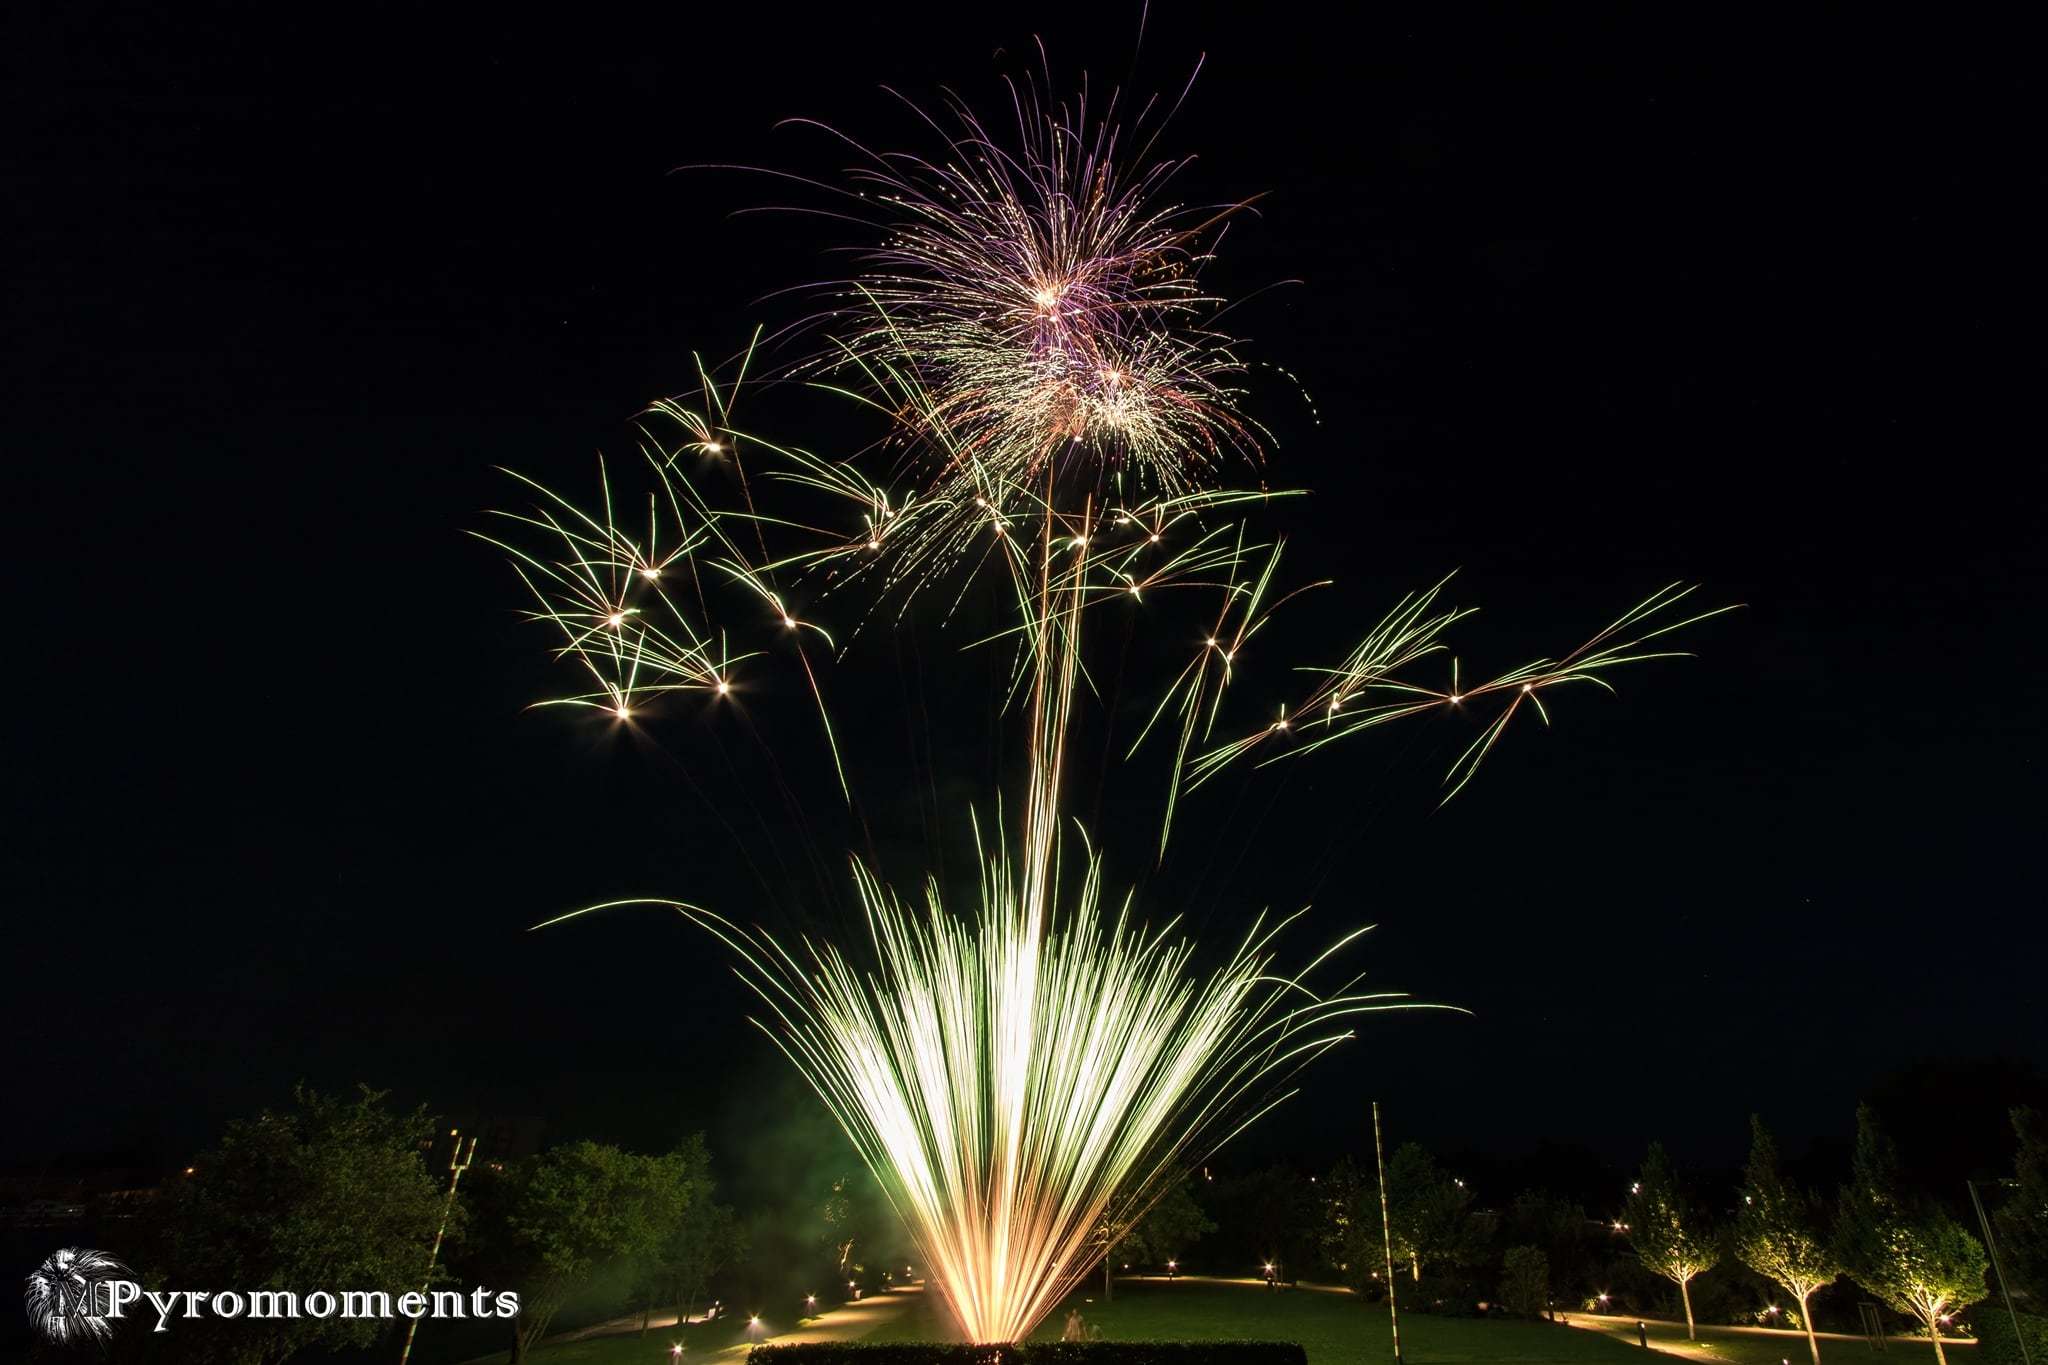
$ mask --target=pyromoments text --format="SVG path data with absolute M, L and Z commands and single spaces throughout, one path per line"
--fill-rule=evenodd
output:
M 106 1318 L 124 1319 L 129 1306 L 146 1299 L 157 1315 L 153 1332 L 167 1332 L 174 1317 L 189 1320 L 210 1316 L 221 1319 L 385 1319 L 514 1318 L 521 1306 L 517 1292 L 492 1292 L 480 1286 L 466 1293 L 454 1290 L 410 1291 L 395 1296 L 385 1291 L 313 1291 L 303 1294 L 293 1291 L 148 1291 L 133 1280 L 112 1280 L 103 1285 Z

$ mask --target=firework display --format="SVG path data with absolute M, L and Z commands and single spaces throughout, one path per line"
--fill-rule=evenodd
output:
M 646 427 L 644 491 L 621 498 L 607 472 L 599 502 L 588 510 L 528 480 L 534 503 L 487 536 L 510 556 L 559 649 L 591 681 L 560 700 L 643 725 L 676 693 L 730 694 L 749 669 L 794 665 L 808 686 L 847 801 L 858 786 L 824 701 L 819 672 L 852 655 L 864 621 L 880 609 L 908 616 L 932 589 L 954 601 L 985 576 L 1006 584 L 1007 621 L 968 647 L 1010 651 L 1009 697 L 1029 738 L 1022 796 L 982 853 L 978 906 L 951 911 L 936 877 L 912 906 L 856 860 L 852 878 L 866 930 L 857 952 L 817 938 L 791 943 L 718 910 L 667 901 L 730 946 L 767 1011 L 763 1024 L 812 1084 L 882 1185 L 969 1341 L 1015 1341 L 1047 1315 L 1105 1251 L 1103 1229 L 1139 1215 L 1170 1178 L 1280 1099 L 1295 1067 L 1348 1035 L 1347 1018 L 1406 1002 L 1275 969 L 1277 923 L 1259 919 L 1218 968 L 1196 970 L 1196 947 L 1125 900 L 1107 913 L 1094 849 L 1062 871 L 1063 778 L 1092 619 L 1099 611 L 1165 601 L 1193 606 L 1190 652 L 1164 685 L 1129 753 L 1160 746 L 1167 771 L 1155 854 L 1164 855 L 1180 799 L 1244 760 L 1254 767 L 1425 712 L 1472 715 L 1477 732 L 1445 776 L 1446 801 L 1468 783 L 1518 714 L 1550 721 L 1543 694 L 1667 652 L 1651 642 L 1710 613 L 1681 614 L 1690 589 L 1663 588 L 1571 652 L 1464 685 L 1443 636 L 1467 611 L 1441 604 L 1444 583 L 1407 597 L 1287 706 L 1233 740 L 1224 703 L 1257 636 L 1301 588 L 1282 587 L 1283 545 L 1246 519 L 1279 492 L 1230 488 L 1231 468 L 1259 461 L 1265 433 L 1240 411 L 1242 364 L 1198 278 L 1231 207 L 1197 210 L 1162 202 L 1178 164 L 1128 156 L 1113 113 L 1050 104 L 1028 86 L 1013 91 L 1014 129 L 999 137 L 955 102 L 933 157 L 857 151 L 848 191 L 880 236 L 814 326 L 827 342 L 785 373 L 845 396 L 886 426 L 887 438 L 844 460 L 780 444 L 734 426 L 733 406 L 756 355 L 751 347 L 731 379 L 700 372 L 700 395 L 657 404 Z

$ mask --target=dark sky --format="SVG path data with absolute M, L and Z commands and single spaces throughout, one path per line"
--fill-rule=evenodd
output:
M 988 109 L 1043 36 L 1057 77 L 1172 91 L 1208 59 L 1162 148 L 1200 157 L 1179 184 L 1192 202 L 1267 197 L 1231 230 L 1210 282 L 1250 302 L 1231 316 L 1251 355 L 1299 375 L 1321 422 L 1281 383 L 1253 402 L 1278 436 L 1265 477 L 1317 495 L 1277 513 L 1295 577 L 1338 580 L 1276 632 L 1237 716 L 1263 716 L 1292 663 L 1329 660 L 1399 595 L 1457 568 L 1456 599 L 1485 607 L 1454 639 L 1472 675 L 1564 648 L 1674 578 L 1747 608 L 1692 635 L 1698 654 L 1560 703 L 1556 730 L 1516 732 L 1470 790 L 1439 811 L 1437 779 L 1471 732 L 1447 718 L 1199 794 L 1163 870 L 1148 865 L 1158 774 L 1081 764 L 1074 803 L 1110 851 L 1110 880 L 1220 939 L 1262 907 L 1316 906 L 1296 948 L 1368 920 L 1371 980 L 1475 1011 L 1373 1022 L 1247 1150 L 1318 1162 L 1355 1140 L 1375 1094 L 1401 1135 L 1505 1152 L 1549 1139 L 1628 1159 L 1652 1136 L 1699 1160 L 1725 1159 L 1758 1108 L 1798 1144 L 1847 1129 L 1857 1097 L 1913 1057 L 2043 1058 L 2041 558 L 2042 176 L 2039 94 L 1998 30 L 1610 15 L 1332 21 L 1324 6 L 1159 7 L 1135 56 L 1136 8 L 667 7 L 663 17 L 431 20 L 422 5 L 319 19 L 84 4 L 9 41 L 9 783 L 5 1026 L 22 1096 L 6 1154 L 186 1149 L 301 1078 L 645 1143 L 696 1123 L 739 1134 L 790 1093 L 714 946 L 670 916 L 623 914 L 529 935 L 532 922 L 614 894 L 678 895 L 746 917 L 845 926 L 840 853 L 854 839 L 800 701 L 774 691 L 630 733 L 526 703 L 564 690 L 507 569 L 466 532 L 515 495 L 496 464 L 588 492 L 598 450 L 629 457 L 634 413 L 797 306 L 770 293 L 835 273 L 833 224 L 733 212 L 789 198 L 763 178 L 674 168 L 712 161 L 827 173 L 844 155 L 782 118 L 818 116 L 879 146 L 931 146 L 885 85 L 927 105 L 948 84 Z M 987 665 L 932 626 L 865 637 L 831 684 L 862 777 L 865 827 L 892 875 L 967 866 L 963 810 L 1017 775 L 985 699 Z M 802 412 L 795 434 L 825 451 L 867 439 Z M 1117 674 L 1120 723 L 1139 705 L 1143 678 Z

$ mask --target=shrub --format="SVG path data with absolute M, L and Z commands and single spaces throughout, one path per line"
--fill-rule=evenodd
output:
M 2003 1303 L 1994 1300 L 1977 1304 L 1971 1315 L 1972 1326 L 1979 1344 L 1977 1359 L 1980 1365 L 2023 1365 L 2026 1358 L 2020 1347 L 2020 1339 L 2014 1334 L 2013 1317 Z M 2018 1317 L 2020 1331 L 2025 1334 L 2028 1353 L 2037 1364 L 2048 1361 L 2048 1317 L 2021 1312 Z
M 1419 1281 L 1413 1280 L 1407 1273 L 1396 1269 L 1396 1299 L 1401 1312 L 1446 1316 L 1476 1316 L 1478 1302 L 1494 1297 L 1473 1276 L 1459 1272 L 1442 1272 L 1426 1271 Z
M 1159 1342 L 1096 1341 L 1092 1342 L 1030 1342 L 1007 1345 L 976 1345 L 945 1343 L 872 1343 L 856 1341 L 756 1347 L 748 1354 L 748 1365 L 1307 1365 L 1306 1351 L 1300 1344 L 1269 1341 Z
M 1508 1250 L 1504 1256 L 1501 1300 L 1508 1310 L 1519 1315 L 1532 1317 L 1540 1315 L 1548 1309 L 1548 1260 L 1545 1252 L 1534 1246 L 1518 1246 Z

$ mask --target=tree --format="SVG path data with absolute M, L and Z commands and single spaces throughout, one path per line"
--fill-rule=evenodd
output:
M 1703 1216 L 1687 1202 L 1670 1159 L 1660 1143 L 1652 1143 L 1629 1198 L 1626 1224 L 1632 1245 L 1644 1267 L 1677 1284 L 1680 1290 L 1690 1340 L 1697 1340 L 1689 1287 L 1692 1280 L 1718 1262 L 1720 1250 Z
M 731 1206 L 706 1200 L 682 1220 L 659 1252 L 662 1267 L 680 1319 L 688 1317 L 696 1302 L 706 1294 L 712 1278 L 744 1254 L 748 1242 Z
M 1834 1249 L 1843 1268 L 1858 1283 L 1899 1312 L 1914 1315 L 1928 1330 L 1939 1365 L 1947 1365 L 1940 1329 L 1953 1312 L 1981 1298 L 1988 1260 L 1982 1244 L 1938 1206 L 1908 1196 L 1900 1179 L 1896 1149 L 1879 1127 L 1874 1111 L 1867 1105 L 1858 1108 L 1851 1184 L 1841 1192 Z
M 1469 1214 L 1473 1195 L 1463 1182 L 1442 1171 L 1428 1151 L 1414 1142 L 1398 1148 L 1387 1169 L 1388 1218 L 1396 1257 L 1408 1263 L 1412 1278 L 1419 1281 L 1426 1266 L 1467 1264 L 1472 1258 L 1478 1241 L 1475 1226 Z
M 736 1258 L 745 1240 L 731 1207 L 716 1202 L 717 1187 L 703 1134 L 691 1134 L 669 1155 L 676 1168 L 671 1178 L 681 1187 L 681 1197 L 674 1201 L 674 1221 L 660 1234 L 648 1261 L 640 1293 L 643 1310 L 643 1336 L 656 1302 L 674 1303 L 679 1322 L 687 1318 L 697 1299 L 704 1293 L 711 1278 Z
M 1759 1117 L 1751 1116 L 1752 1146 L 1746 1170 L 1735 1232 L 1735 1248 L 1738 1258 L 1753 1271 L 1772 1281 L 1796 1300 L 1814 1365 L 1819 1365 L 1820 1353 L 1810 1310 L 1811 1295 L 1838 1277 L 1841 1268 L 1821 1230 L 1817 1201 L 1807 1192 L 1790 1185 L 1780 1172 L 1775 1142 Z
M 1230 1241 L 1231 1255 L 1273 1262 L 1283 1279 L 1299 1273 L 1301 1268 L 1315 1263 L 1325 1217 L 1316 1184 L 1286 1168 L 1272 1167 L 1217 1184 L 1211 1204 L 1218 1224 Z
M 1548 1259 L 1542 1249 L 1532 1246 L 1515 1246 L 1505 1253 L 1503 1265 L 1503 1280 L 1500 1292 L 1501 1301 L 1510 1311 L 1520 1315 L 1534 1317 L 1542 1314 L 1549 1308 Z
M 431 1241 L 443 1215 L 445 1190 L 423 1157 L 437 1128 L 423 1109 L 400 1115 L 383 1108 L 384 1093 L 364 1087 L 352 1102 L 296 1087 L 293 1107 L 230 1124 L 218 1146 L 199 1158 L 188 1176 L 177 1181 L 162 1210 L 162 1272 L 169 1283 L 239 1291 L 382 1291 L 394 1298 L 420 1287 Z M 193 1322 L 178 1345 L 198 1358 L 234 1362 L 279 1362 L 302 1350 L 368 1346 L 391 1325 L 388 1319 L 330 1316 Z
M 1347 1285 L 1360 1291 L 1373 1279 L 1381 1254 L 1377 1177 L 1369 1176 L 1347 1155 L 1319 1182 L 1321 1217 L 1318 1245 L 1325 1261 L 1339 1271 Z
M 1996 1233 L 2008 1282 L 2017 1296 L 2029 1300 L 2038 1312 L 2048 1305 L 2048 1119 L 2036 1110 L 2025 1106 L 2012 1109 L 2010 1119 L 2019 1143 L 2015 1161 L 2016 1187 L 2002 1203 L 1996 1215 Z
M 1194 1243 L 1216 1228 L 1193 1198 L 1190 1176 L 1173 1181 L 1140 1217 L 1132 1221 L 1107 1220 L 1105 1224 L 1103 1268 L 1105 1302 L 1113 1298 L 1113 1268 L 1120 1260 L 1131 1259 L 1154 1264 L 1179 1258 Z
M 1559 1296 L 1574 1294 L 1589 1284 L 1593 1271 L 1592 1228 L 1582 1205 L 1544 1191 L 1530 1190 L 1518 1195 L 1506 1213 L 1506 1237 L 1512 1244 L 1535 1245 L 1546 1252 L 1551 1285 Z
M 839 1274 L 844 1275 L 852 1265 L 852 1256 L 859 1239 L 854 1225 L 855 1221 L 853 1202 L 849 1192 L 851 1177 L 842 1176 L 835 1179 L 819 1210 L 821 1225 L 820 1239 L 830 1250 Z
M 476 1250 L 469 1260 L 475 1271 L 520 1288 L 520 1313 L 513 1323 L 512 1364 L 521 1365 L 531 1347 L 543 1337 L 566 1298 L 602 1269 L 655 1254 L 682 1216 L 692 1194 L 689 1162 L 675 1152 L 658 1158 L 631 1154 L 611 1146 L 584 1141 L 553 1149 L 499 1172 L 491 1171 L 475 1183 Z

